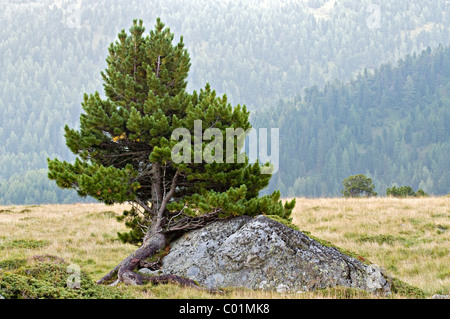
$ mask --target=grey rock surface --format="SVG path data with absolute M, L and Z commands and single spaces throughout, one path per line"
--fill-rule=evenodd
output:
M 224 220 L 213 223 L 203 228 L 187 233 L 172 243 L 170 253 L 163 258 L 161 271 L 190 278 L 209 288 L 234 287 L 243 287 L 253 289 L 268 289 L 284 293 L 302 291 L 307 291 L 336 286 L 357 288 L 376 293 L 390 294 L 391 283 L 378 267 L 365 264 L 358 260 L 341 253 L 336 248 L 324 246 L 302 233 L 264 216 L 251 217 L 242 216 L 229 220 Z

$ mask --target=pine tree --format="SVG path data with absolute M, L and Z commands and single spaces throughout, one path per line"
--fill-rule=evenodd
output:
M 371 179 L 362 174 L 357 174 L 359 175 L 354 175 L 344 179 L 343 183 L 344 189 L 341 193 L 343 194 L 343 197 L 359 197 L 364 196 L 368 197 L 373 196 L 377 196 L 377 194 L 374 190 L 375 186 L 373 184 Z
M 187 93 L 186 88 L 190 59 L 181 37 L 179 42 L 173 46 L 173 35 L 158 18 L 154 29 L 145 37 L 143 22 L 135 19 L 128 35 L 123 29 L 118 36 L 118 40 L 110 45 L 106 71 L 102 73 L 106 99 L 102 99 L 99 93 L 85 95 L 82 105 L 84 112 L 80 117 L 80 130 L 65 128 L 66 145 L 77 156 L 74 163 L 48 159 L 49 178 L 56 181 L 59 187 L 76 189 L 80 196 L 90 196 L 107 204 L 130 202 L 133 208 L 121 217 L 132 231 L 120 235 L 123 240 L 141 245 L 134 253 L 125 259 L 99 282 L 106 282 L 117 276 L 122 282 L 136 284 L 150 280 L 132 271 L 140 262 L 164 248 L 175 234 L 204 226 L 218 219 L 242 215 L 271 214 L 288 220 L 295 201 L 282 204 L 279 191 L 259 198 L 259 191 L 268 185 L 271 174 L 263 174 L 259 163 L 250 164 L 246 156 L 243 162 L 237 160 L 241 145 L 233 138 L 231 144 L 235 146 L 233 161 L 197 161 L 198 150 L 215 157 L 218 151 L 205 141 L 198 145 L 195 135 L 200 128 L 196 125 L 201 122 L 201 131 L 210 128 L 218 129 L 219 133 L 211 142 L 227 141 L 226 128 L 246 130 L 250 128 L 246 107 L 239 105 L 233 108 L 227 101 L 226 96 L 218 97 L 208 84 L 199 92 Z M 180 129 L 188 138 L 190 148 L 182 148 L 183 161 L 174 161 L 173 150 L 181 142 L 172 135 L 175 129 Z M 193 284 L 180 277 L 152 277 L 152 281 L 165 281 L 170 279 L 187 284 Z

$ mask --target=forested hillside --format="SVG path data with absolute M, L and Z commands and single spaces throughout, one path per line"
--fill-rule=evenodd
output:
M 383 63 L 394 62 L 410 53 L 419 52 L 429 46 L 434 49 L 441 43 L 447 46 L 450 42 L 450 6 L 446 0 L 391 0 L 355 1 L 346 0 L 262 1 L 255 0 L 241 1 L 175 0 L 151 1 L 99 0 L 98 1 L 0 0 L 2 7 L 0 14 L 0 138 L 0 204 L 32 204 L 81 201 L 76 193 L 60 190 L 46 178 L 47 157 L 69 160 L 73 158 L 65 144 L 63 133 L 63 125 L 76 126 L 79 119 L 83 94 L 98 92 L 103 95 L 100 71 L 104 69 L 109 43 L 115 40 L 119 31 L 130 27 L 134 18 L 143 19 L 149 31 L 159 16 L 177 36 L 183 35 L 192 63 L 187 90 L 200 89 L 207 82 L 220 93 L 226 93 L 231 104 L 245 104 L 253 111 L 279 106 L 279 100 L 292 98 L 306 87 L 314 85 L 321 89 L 328 81 L 346 81 L 365 68 L 374 69 Z M 333 194 L 334 190 L 321 186 L 318 190 L 305 192 L 316 196 Z M 295 171 L 290 178 L 295 180 L 310 171 Z M 430 153 L 431 160 L 436 161 L 438 154 Z M 286 179 L 285 193 L 292 183 Z M 317 147 L 321 136 L 315 136 Z M 321 172 L 326 168 L 317 166 L 317 170 Z M 301 143 L 313 144 L 308 139 Z
M 379 194 L 384 196 L 387 187 L 408 185 L 415 189 L 422 188 L 426 192 L 438 195 L 448 194 L 450 190 L 450 47 L 440 47 L 431 52 L 431 48 L 416 56 L 408 56 L 395 64 L 385 64 L 374 72 L 364 71 L 349 83 L 334 82 L 319 90 L 316 86 L 305 89 L 303 94 L 290 101 L 281 102 L 276 109 L 254 113 L 254 127 L 280 127 L 280 172 L 272 178 L 271 188 L 280 189 L 285 196 L 335 196 L 340 194 L 343 179 L 351 175 L 364 174 L 371 177 Z

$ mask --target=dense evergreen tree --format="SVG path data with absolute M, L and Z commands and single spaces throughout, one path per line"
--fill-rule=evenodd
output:
M 190 59 L 182 39 L 173 46 L 173 35 L 158 18 L 155 28 L 145 37 L 143 22 L 135 20 L 128 35 L 123 29 L 118 36 L 118 40 L 110 45 L 106 71 L 102 72 L 106 99 L 101 98 L 99 93 L 85 95 L 79 129 L 65 128 L 66 144 L 76 156 L 75 163 L 53 159 L 48 161 L 50 179 L 55 180 L 60 188 L 76 189 L 79 195 L 92 197 L 107 204 L 133 202 L 132 212 L 124 212 L 132 231 L 121 237 L 126 241 L 143 243 L 139 249 L 121 263 L 116 275 L 121 281 L 129 283 L 140 283 L 146 278 L 133 272 L 137 260 L 143 260 L 165 247 L 174 233 L 202 227 L 215 220 L 234 216 L 266 214 L 288 219 L 296 200 L 282 204 L 279 191 L 259 198 L 259 191 L 267 186 L 271 175 L 261 171 L 260 163 L 249 164 L 247 157 L 243 162 L 237 161 L 241 148 L 233 138 L 231 142 L 235 149 L 229 158 L 227 128 L 247 130 L 251 126 L 248 121 L 249 111 L 239 105 L 233 108 L 227 101 L 226 96 L 218 97 L 208 84 L 199 92 L 187 93 L 186 88 Z M 218 148 L 208 151 L 209 142 L 197 143 L 195 135 L 213 127 L 216 131 L 214 141 L 226 141 L 227 147 L 221 158 L 210 161 L 206 159 L 207 155 L 218 152 Z M 183 148 L 183 161 L 177 161 L 174 157 L 173 150 L 180 142 L 172 136 L 175 129 L 182 129 L 189 148 Z M 203 155 L 198 162 L 198 144 Z M 201 126 L 197 127 L 196 121 L 200 121 Z M 218 146 L 223 149 L 225 142 Z
M 363 196 L 368 197 L 375 196 L 378 194 L 374 190 L 375 186 L 373 184 L 371 179 L 362 174 L 357 174 L 359 175 L 354 175 L 344 179 L 343 183 L 344 189 L 341 193 L 342 193 L 343 197 L 361 197 Z

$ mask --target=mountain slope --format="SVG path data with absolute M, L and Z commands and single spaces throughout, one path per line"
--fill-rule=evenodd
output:
M 75 192 L 62 191 L 46 180 L 46 157 L 74 160 L 65 144 L 63 126 L 77 127 L 84 93 L 103 92 L 100 71 L 104 69 L 108 45 L 116 39 L 119 31 L 130 27 L 134 18 L 142 18 L 148 31 L 152 28 L 158 16 L 173 30 L 177 41 L 181 34 L 192 59 L 188 90 L 198 90 L 208 82 L 220 94 L 225 93 L 232 104 L 246 104 L 251 111 L 276 106 L 278 99 L 291 98 L 305 87 L 317 84 L 319 88 L 336 78 L 345 81 L 364 68 L 373 69 L 386 62 L 395 61 L 409 53 L 416 52 L 428 46 L 435 48 L 439 43 L 450 44 L 450 4 L 444 0 L 374 0 L 365 2 L 345 0 L 308 0 L 298 1 L 272 0 L 220 1 L 198 0 L 145 1 L 101 0 L 88 2 L 79 0 L 0 0 L 3 9 L 0 13 L 0 139 L 0 204 L 72 202 L 81 200 Z
M 254 127 L 280 127 L 280 170 L 272 179 L 271 188 L 280 188 L 284 196 L 340 196 L 343 179 L 351 175 L 366 174 L 372 178 L 379 194 L 384 195 L 387 187 L 394 185 L 408 185 L 415 189 L 422 188 L 431 194 L 442 195 L 450 192 L 450 47 L 441 47 L 433 51 L 429 49 L 416 56 L 408 56 L 394 67 L 390 64 L 383 65 L 373 73 L 365 71 L 348 84 L 337 82 L 327 85 L 322 89 L 311 87 L 304 90 L 304 94 L 290 101 L 280 102 L 277 108 L 255 113 L 251 120 Z

